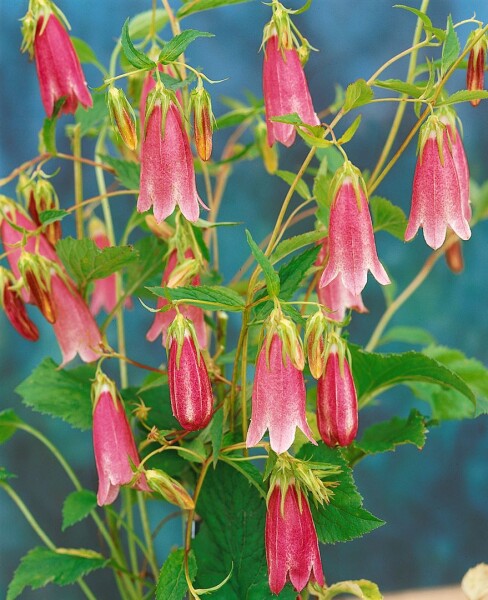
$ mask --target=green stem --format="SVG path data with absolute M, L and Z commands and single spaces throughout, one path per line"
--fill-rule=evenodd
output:
M 146 556 L 154 576 L 154 580 L 157 581 L 158 577 L 158 569 L 154 549 L 152 536 L 148 518 L 146 504 L 141 494 L 137 494 L 137 498 L 144 537 L 146 544 Z
M 136 548 L 136 544 L 134 531 L 134 527 L 132 503 L 132 490 L 126 486 L 123 490 L 123 499 L 127 520 L 127 533 L 129 554 L 129 558 L 132 571 L 135 575 L 139 572 Z M 141 587 L 140 583 L 133 582 L 136 584 L 139 595 L 141 595 Z
M 77 239 L 82 239 L 84 235 L 83 228 L 83 188 L 82 167 L 82 163 L 78 160 L 81 156 L 81 127 L 79 123 L 73 127 L 73 138 L 72 140 L 73 154 L 75 158 L 73 165 L 74 173 L 74 187 L 75 195 L 76 215 L 75 213 Z

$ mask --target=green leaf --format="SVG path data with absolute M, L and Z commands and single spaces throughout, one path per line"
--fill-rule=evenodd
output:
M 171 552 L 162 567 L 159 576 L 156 591 L 156 600 L 183 600 L 186 596 L 188 586 L 185 577 L 184 563 L 185 551 L 182 549 L 178 549 Z M 188 569 L 191 581 L 194 581 L 197 571 L 197 563 L 193 551 L 190 551 L 188 558 Z
M 356 132 L 361 122 L 362 115 L 358 115 L 351 125 L 347 128 L 343 135 L 336 142 L 341 145 L 347 143 L 352 139 Z
M 383 596 L 380 592 L 378 587 L 374 582 L 362 579 L 360 580 L 354 580 L 339 582 L 326 588 L 326 590 L 319 595 L 319 600 L 330 600 L 339 595 L 346 594 L 353 595 L 363 600 L 382 600 Z
M 273 265 L 290 254 L 308 245 L 313 244 L 325 237 L 325 231 L 312 231 L 297 235 L 280 242 L 270 257 L 270 260 Z
M 172 412 L 168 385 L 166 382 L 153 387 L 143 386 L 140 388 L 129 387 L 122 390 L 121 394 L 129 413 L 135 405 L 142 402 L 149 410 L 147 421 L 148 427 L 156 427 L 161 430 L 165 430 L 169 431 L 182 428 L 181 427 Z M 174 454 L 169 452 L 166 454 Z
M 70 237 L 60 240 L 56 245 L 56 250 L 59 257 L 68 271 L 83 288 L 89 281 L 104 278 L 112 274 L 126 266 L 133 261 L 137 260 L 137 254 L 131 246 L 108 247 L 101 249 L 97 246 L 93 240 L 86 238 L 80 240 Z
M 184 300 L 184 303 L 197 306 L 205 310 L 211 310 L 242 311 L 245 307 L 245 301 L 238 293 L 231 289 L 223 286 L 182 286 L 177 288 L 161 287 L 148 287 L 147 289 L 157 296 L 164 297 L 171 301 L 179 301 Z
M 330 448 L 321 442 L 317 446 L 307 443 L 298 452 L 297 457 L 303 460 L 326 464 L 339 466 L 341 471 L 338 475 L 334 475 L 332 480 L 339 483 L 334 489 L 329 504 L 320 505 L 317 507 L 311 502 L 311 508 L 319 540 L 325 543 L 332 543 L 351 540 L 364 535 L 384 524 L 384 522 L 362 508 L 362 498 L 356 488 L 351 471 L 343 457 L 340 450 Z
M 343 112 L 346 113 L 352 109 L 369 103 L 374 97 L 373 91 L 364 79 L 359 79 L 346 88 L 345 100 L 343 107 Z
M 91 64 L 97 67 L 100 71 L 105 72 L 104 68 L 99 61 L 95 53 L 91 47 L 83 40 L 79 38 L 74 37 L 70 37 L 76 52 L 81 63 Z
M 18 427 L 18 425 L 24 423 L 15 413 L 12 409 L 8 409 L 0 412 L 0 444 L 4 443 L 10 439 L 16 431 Z
M 28 552 L 22 559 L 9 586 L 6 600 L 13 600 L 19 596 L 28 585 L 34 590 L 44 587 L 49 583 L 54 583 L 60 586 L 72 584 L 82 577 L 94 570 L 105 567 L 109 561 L 95 551 L 79 549 L 61 549 L 53 550 L 43 547 L 37 547 Z
M 285 265 L 280 268 L 279 273 L 281 284 L 281 288 L 279 298 L 288 301 L 299 288 L 304 278 L 308 271 L 314 264 L 320 251 L 320 246 L 315 246 L 306 250 L 302 253 L 294 257 Z
M 425 330 L 421 328 L 409 326 L 396 326 L 388 329 L 386 333 L 382 336 L 377 345 L 378 346 L 387 344 L 393 342 L 400 342 L 413 345 L 427 346 L 431 344 L 435 344 L 435 340 L 431 334 Z
M 403 210 L 386 199 L 378 196 L 373 196 L 370 200 L 371 213 L 375 232 L 382 230 L 386 231 L 402 241 L 404 241 L 404 236 L 407 223 L 407 219 Z
M 78 490 L 71 493 L 66 499 L 63 505 L 62 514 L 63 518 L 62 531 L 87 517 L 90 513 L 97 505 L 97 501 L 96 494 L 88 490 Z
M 311 194 L 309 189 L 306 183 L 303 179 L 300 179 L 297 184 L 295 188 L 295 192 L 301 197 L 306 200 L 311 199 Z M 292 172 L 282 170 L 278 170 L 274 173 L 288 184 L 290 187 L 296 178 L 296 174 Z
M 421 86 L 410 83 L 408 83 L 398 79 L 389 79 L 384 81 L 376 80 L 374 83 L 375 86 L 396 91 L 414 98 L 419 98 L 425 91 L 425 86 Z
M 146 10 L 132 17 L 129 26 L 129 34 L 131 39 L 143 39 L 150 33 L 153 22 L 153 10 Z M 156 32 L 160 31 L 168 22 L 168 17 L 166 11 L 158 7 L 155 12 L 155 18 L 154 23 Z
M 243 107 L 238 109 L 233 110 L 218 117 L 215 124 L 216 129 L 222 129 L 233 126 L 238 125 L 247 119 L 251 118 L 256 115 L 260 111 L 255 107 Z
M 453 24 L 452 17 L 450 14 L 447 20 L 446 33 L 446 37 L 444 41 L 442 49 L 441 72 L 441 77 L 443 77 L 458 57 L 460 52 L 460 46 L 458 37 Z
M 117 178 L 123 186 L 130 190 L 138 190 L 140 182 L 140 164 L 133 162 L 114 158 L 108 155 L 104 155 L 100 157 L 104 162 L 115 170 L 115 174 Z
M 91 428 L 92 424 L 91 383 L 95 375 L 95 367 L 86 365 L 69 370 L 60 370 L 57 364 L 50 358 L 46 358 L 15 390 L 22 398 L 24 403 L 39 412 L 55 417 L 59 417 L 77 429 L 86 430 Z
M 312 135 L 299 128 L 296 130 L 299 135 L 305 142 L 311 146 L 318 148 L 327 148 L 332 146 L 333 142 L 323 137 L 324 133 L 325 133 L 323 129 L 319 128 L 320 130 L 319 135 Z
M 189 29 L 190 30 L 185 30 L 175 36 L 168 42 L 164 45 L 159 55 L 159 62 L 166 64 L 175 61 L 184 52 L 191 42 L 200 37 L 215 37 L 212 33 Z
M 425 423 L 425 418 L 417 410 L 412 410 L 407 419 L 395 417 L 388 421 L 376 424 L 366 429 L 361 440 L 354 443 L 354 446 L 365 454 L 373 454 L 390 451 L 394 451 L 398 445 L 409 444 L 415 445 L 418 449 L 422 449 L 425 443 L 427 431 Z
M 475 400 L 474 394 L 461 377 L 444 365 L 423 353 L 414 351 L 398 354 L 390 354 L 368 353 L 355 346 L 349 345 L 352 357 L 353 373 L 359 401 L 365 403 L 373 397 L 392 386 L 414 382 L 423 382 L 436 384 L 446 388 L 455 390 L 459 392 L 474 404 Z
M 224 419 L 223 408 L 221 408 L 214 413 L 210 426 L 210 436 L 212 444 L 213 460 L 213 464 L 215 468 L 219 459 L 219 456 L 222 445 L 223 435 L 223 431 Z
M 271 297 L 276 297 L 280 291 L 280 280 L 270 261 L 255 242 L 252 237 L 250 232 L 246 228 L 246 233 L 247 241 L 251 249 L 252 254 L 262 269 L 266 282 L 268 292 Z
M 91 108 L 85 109 L 81 106 L 79 106 L 75 113 L 75 120 L 80 126 L 80 134 L 83 136 L 95 131 L 100 126 L 101 126 L 108 115 L 108 111 L 104 94 L 93 94 L 93 105 Z
M 125 284 L 127 295 L 136 294 L 140 296 L 145 294 L 150 297 L 145 286 L 149 283 L 152 277 L 158 277 L 158 284 L 161 281 L 162 263 L 167 250 L 167 245 L 163 243 L 159 239 L 153 236 L 143 238 L 135 243 L 134 248 L 138 255 L 137 260 L 128 265 L 127 270 Z
M 131 40 L 129 30 L 129 18 L 125 22 L 122 30 L 121 39 L 122 48 L 125 56 L 132 65 L 138 69 L 151 69 L 156 68 L 156 63 L 148 58 L 145 54 L 137 50 L 134 46 Z
M 290 113 L 290 114 L 272 117 L 271 117 L 270 121 L 281 123 L 290 124 L 298 126 L 304 125 L 302 120 L 297 113 Z
M 0 467 L 0 482 L 9 480 L 16 477 L 16 475 L 11 473 L 4 468 L 5 467 Z
M 239 472 L 228 465 L 219 462 L 216 469 L 208 471 L 198 499 L 197 512 L 202 518 L 202 526 L 193 543 L 198 566 L 197 586 L 206 588 L 214 586 L 225 578 L 233 566 L 231 578 L 223 587 L 211 595 L 214 600 L 270 600 L 278 598 L 282 600 L 294 600 L 296 596 L 288 585 L 279 596 L 272 595 L 269 589 L 264 544 L 264 534 L 266 503 L 259 493 Z
M 54 209 L 50 210 L 44 210 L 39 213 L 39 219 L 42 225 L 47 225 L 53 223 L 57 221 L 61 221 L 64 217 L 68 216 L 70 213 L 64 210 L 60 209 Z
M 447 105 L 480 99 L 488 99 L 488 91 L 484 90 L 459 90 L 446 98 L 437 102 L 437 105 Z
M 249 0 L 186 0 L 183 6 L 178 10 L 177 15 L 180 19 L 194 13 L 212 9 L 221 7 L 251 1 Z
M 394 8 L 401 8 L 406 10 L 416 15 L 422 22 L 426 31 L 436 36 L 440 41 L 444 40 L 446 35 L 444 30 L 437 28 L 433 27 L 430 18 L 424 13 L 419 10 L 409 6 L 403 5 L 394 5 Z

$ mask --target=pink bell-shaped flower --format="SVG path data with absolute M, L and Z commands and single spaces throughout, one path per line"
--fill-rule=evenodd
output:
M 168 331 L 167 338 L 168 370 L 168 380 L 172 410 L 173 414 L 183 428 L 192 431 L 202 429 L 207 426 L 211 419 L 213 408 L 213 397 L 211 384 L 204 358 L 199 348 L 194 328 L 190 321 L 178 314 Z
M 257 358 L 252 397 L 252 415 L 246 441 L 246 447 L 255 446 L 269 429 L 270 444 L 273 451 L 279 454 L 288 450 L 294 441 L 296 428 L 299 427 L 312 443 L 316 443 L 306 419 L 306 392 L 303 374 L 304 360 L 303 351 L 294 324 L 290 321 L 282 317 L 280 309 L 275 309 L 271 314 L 268 321 L 268 331 Z
M 107 505 L 113 503 L 118 495 L 120 486 L 129 484 L 135 480 L 132 486 L 141 491 L 150 491 L 143 473 L 136 480 L 132 467 L 138 468 L 140 462 L 134 439 L 124 408 L 123 404 L 118 395 L 114 383 L 101 373 L 98 373 L 93 388 L 93 442 L 94 452 L 99 481 L 97 500 L 99 506 Z
M 42 101 L 48 118 L 52 116 L 57 101 L 64 97 L 64 103 L 59 113 L 74 113 L 80 103 L 84 108 L 93 106 L 92 98 L 88 90 L 83 72 L 78 57 L 68 34 L 66 30 L 55 15 L 51 14 L 38 17 L 34 41 L 34 53 Z
M 207 330 L 204 319 L 204 313 L 202 309 L 198 307 L 190 305 L 179 305 L 179 310 L 181 314 L 192 322 L 196 333 L 200 348 L 206 348 L 208 343 Z M 166 346 L 167 332 L 169 327 L 176 317 L 176 309 L 170 309 L 164 312 L 159 312 L 155 314 L 153 322 L 145 337 L 152 342 L 162 333 L 162 343 Z M 178 265 L 178 251 L 175 249 L 170 253 L 167 264 L 162 276 L 161 287 L 167 286 L 172 280 L 172 276 Z M 163 297 L 159 297 L 157 303 L 157 308 L 161 309 L 168 304 L 168 300 Z M 185 252 L 185 257 L 190 264 L 194 259 L 193 253 L 189 247 Z M 190 278 L 189 284 L 197 286 L 200 285 L 200 277 L 196 275 Z M 178 285 L 186 285 L 188 276 L 183 273 L 183 281 Z
M 390 283 L 389 278 L 377 255 L 371 218 L 365 193 L 365 187 L 360 172 L 347 160 L 338 171 L 333 183 L 333 198 L 330 214 L 328 244 L 329 242 L 329 260 L 319 282 L 320 287 L 327 286 L 337 278 L 344 287 L 354 296 L 358 297 L 366 284 L 369 269 L 380 284 L 386 285 Z
M 317 582 L 320 586 L 324 586 L 324 579 L 315 527 L 307 499 L 293 481 L 288 484 L 281 485 L 277 483 L 272 490 L 268 502 L 265 531 L 265 543 L 268 568 L 269 586 L 272 593 L 279 594 L 289 579 L 297 592 L 305 588 L 310 580 Z
M 325 370 L 318 380 L 317 387 L 317 425 L 322 439 L 329 447 L 340 446 L 347 446 L 355 439 L 358 427 L 358 405 L 356 391 L 349 364 L 343 345 L 340 354 L 336 345 L 332 345 L 327 360 Z
M 137 210 L 142 213 L 153 206 L 155 220 L 159 223 L 172 214 L 177 204 L 186 219 L 195 223 L 199 216 L 199 198 L 196 187 L 193 159 L 187 134 L 183 126 L 180 111 L 164 90 L 158 92 L 158 86 L 152 93 L 152 99 L 148 103 L 151 109 L 146 117 L 147 123 L 141 146 L 141 162 L 140 193 L 137 204 Z
M 342 282 L 340 276 L 336 276 L 331 282 L 321 288 L 320 284 L 316 286 L 316 291 L 319 303 L 323 305 L 327 308 L 327 317 L 335 321 L 340 322 L 344 320 L 347 309 L 352 309 L 362 313 L 368 312 L 362 301 L 361 294 L 355 295 L 348 290 Z M 321 266 L 325 264 L 328 259 L 329 249 L 329 244 L 328 239 L 326 236 L 321 242 L 321 248 L 316 261 L 316 266 Z
M 3 308 L 8 319 L 17 332 L 25 338 L 31 341 L 37 341 L 39 337 L 39 333 L 37 328 L 28 315 L 26 309 L 24 302 L 20 293 L 14 286 L 16 282 L 12 273 L 3 267 L 0 267 L 0 304 Z
M 272 145 L 277 141 L 288 147 L 295 141 L 296 133 L 294 125 L 270 121 L 271 118 L 293 113 L 297 113 L 303 122 L 310 125 L 319 125 L 320 122 L 314 110 L 310 94 L 302 65 L 296 49 L 292 47 L 286 47 L 280 44 L 278 37 L 275 33 L 269 37 L 266 43 L 263 70 L 263 90 L 268 138 L 268 145 Z
M 419 140 L 419 154 L 414 175 L 411 211 L 407 228 L 405 234 L 405 240 L 409 241 L 415 236 L 419 228 L 423 227 L 425 240 L 428 245 L 436 251 L 445 241 L 448 226 L 463 240 L 469 239 L 471 235 L 465 202 L 462 197 L 458 173 L 454 161 L 452 148 L 447 129 L 436 116 L 431 116 L 422 127 Z

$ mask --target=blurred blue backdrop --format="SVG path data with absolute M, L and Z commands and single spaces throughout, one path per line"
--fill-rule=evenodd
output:
M 370 458 L 358 466 L 356 478 L 368 509 L 389 523 L 361 540 L 323 548 L 324 568 L 328 582 L 349 578 L 374 579 L 383 590 L 454 583 L 473 565 L 488 558 L 488 468 L 488 441 L 486 416 L 474 421 L 447 424 L 432 429 L 423 452 L 404 446 L 394 453 Z M 306 70 L 317 111 L 333 102 L 335 82 L 344 86 L 360 77 L 369 77 L 385 60 L 409 46 L 415 23 L 414 15 L 392 7 L 390 0 L 315 0 L 310 11 L 296 18 L 297 26 L 320 52 L 312 54 Z M 426 327 L 438 341 L 488 363 L 488 327 L 486 261 L 487 223 L 482 223 L 464 248 L 466 271 L 455 277 L 440 261 L 426 286 L 422 287 L 392 322 Z M 191 65 L 200 66 L 211 79 L 228 79 L 212 89 L 216 115 L 225 112 L 220 96 L 244 97 L 245 90 L 261 98 L 261 30 L 271 10 L 258 0 L 245 4 L 189 16 L 184 27 L 214 32 L 217 38 L 197 41 L 186 54 Z M 0 71 L 3 77 L 0 98 L 0 178 L 37 153 L 37 133 L 44 118 L 34 66 L 20 53 L 19 20 L 27 8 L 27 1 L 0 0 Z M 24 410 L 13 390 L 46 355 L 61 360 L 51 328 L 37 318 L 42 340 L 36 345 L 25 343 L 15 334 L 2 313 L 0 317 L 0 408 L 13 407 L 44 431 L 62 449 L 88 489 L 97 489 L 90 433 L 83 434 L 53 420 Z M 57 545 L 91 547 L 94 531 L 84 524 L 61 534 L 61 502 L 73 489 L 50 455 L 22 432 L 0 449 L 0 464 L 19 475 L 14 485 Z M 279 210 L 284 188 L 264 172 L 258 162 L 246 162 L 235 169 L 224 198 L 220 220 L 246 221 L 256 239 L 264 238 Z M 58 1 L 72 25 L 72 35 L 85 39 L 105 64 L 126 17 L 150 8 L 149 0 L 88 1 Z M 0 495 L 0 596 L 5 590 L 19 559 L 39 541 L 6 495 Z M 348 149 L 351 160 L 361 168 L 371 168 L 379 154 L 396 107 L 384 104 L 365 108 L 362 126 Z M 463 104 L 458 111 L 464 125 L 464 139 L 473 179 L 479 183 L 488 177 L 488 139 L 487 130 L 488 102 L 475 109 Z M 401 289 L 412 279 L 429 252 L 421 238 L 406 246 L 384 234 L 378 236 L 379 255 Z M 130 356 L 155 366 L 164 360 L 161 345 L 147 343 L 144 336 L 153 317 L 137 303 L 127 324 Z M 398 204 L 408 213 L 416 148 L 412 144 L 377 192 Z M 455 22 L 476 14 L 480 20 L 488 21 L 487 0 L 432 0 L 429 12 L 435 25 L 443 27 L 450 12 Z M 351 340 L 366 342 L 385 304 L 377 284 L 369 283 L 363 298 L 371 313 L 353 317 Z M 228 280 L 247 256 L 243 229 L 221 232 L 221 265 Z M 409 392 L 397 388 L 382 405 L 368 409 L 362 417 L 362 426 L 399 413 L 405 416 L 415 404 Z M 71 164 L 63 164 L 56 180 L 62 205 L 72 205 Z M 34 593 L 26 592 L 22 598 L 79 598 L 77 589 L 50 588 Z M 171 546 L 182 541 L 178 527 L 160 534 L 158 552 L 161 561 Z M 298 142 L 289 152 L 280 151 L 283 164 L 296 169 L 307 150 Z M 97 194 L 92 170 L 84 169 L 86 196 Z M 101 85 L 100 75 L 94 68 L 86 67 L 87 80 L 92 88 Z M 404 77 L 407 63 L 403 60 L 386 73 L 386 77 Z M 401 134 L 407 133 L 415 118 L 409 109 Z M 216 133 L 217 149 L 223 145 L 227 132 Z M 464 73 L 457 73 L 454 84 L 462 89 Z M 463 45 L 468 28 L 461 27 L 458 32 Z M 113 597 L 108 586 L 100 599 Z M 120 200 L 126 209 L 133 199 Z M 152 514 L 155 523 L 165 515 Z M 14 195 L 13 186 L 2 192 Z

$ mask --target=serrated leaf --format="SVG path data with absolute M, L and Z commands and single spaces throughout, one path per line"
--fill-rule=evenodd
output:
M 244 476 L 230 466 L 219 461 L 216 469 L 208 471 L 198 500 L 197 511 L 202 518 L 202 525 L 193 543 L 198 566 L 196 584 L 200 588 L 210 588 L 226 578 L 233 564 L 233 570 L 230 579 L 223 587 L 212 594 L 214 600 L 270 600 L 278 598 L 282 600 L 294 600 L 297 596 L 288 585 L 279 596 L 272 595 L 268 584 L 263 532 L 265 523 L 266 505 L 256 488 L 247 481 Z
M 164 297 L 171 301 L 185 300 L 184 304 L 196 305 L 204 310 L 211 310 L 242 311 L 245 307 L 245 301 L 238 293 L 231 289 L 221 286 L 182 286 L 177 288 L 161 287 L 148 287 L 148 290 L 157 296 Z
M 351 125 L 347 128 L 343 135 L 336 142 L 341 145 L 347 143 L 352 139 L 356 132 L 361 122 L 362 115 L 358 115 Z
M 177 60 L 178 58 L 195 39 L 202 37 L 214 37 L 213 33 L 205 32 L 191 29 L 187 29 L 176 35 L 168 42 L 164 45 L 159 55 L 159 62 L 166 64 Z
M 351 471 L 343 457 L 340 450 L 330 448 L 321 442 L 316 446 L 306 443 L 298 452 L 297 457 L 303 460 L 330 465 L 340 466 L 341 472 L 337 475 L 333 475 L 330 480 L 339 483 L 334 489 L 329 504 L 320 505 L 317 507 L 311 502 L 311 508 L 319 540 L 325 543 L 333 543 L 351 540 L 364 535 L 384 524 L 382 520 L 377 518 L 362 507 L 362 498 L 355 485 Z
M 480 99 L 488 99 L 488 91 L 484 90 L 460 90 L 438 102 L 437 105 L 447 105 Z
M 156 592 L 156 600 L 183 600 L 186 596 L 188 588 L 185 576 L 184 563 L 185 551 L 182 549 L 177 549 L 170 553 L 163 565 L 159 574 Z M 193 551 L 190 551 L 188 558 L 188 569 L 191 581 L 194 581 L 197 571 L 197 563 Z
M 55 417 L 59 417 L 77 429 L 86 430 L 91 428 L 92 424 L 91 383 L 95 375 L 95 367 L 86 365 L 69 370 L 60 370 L 57 364 L 50 358 L 46 358 L 41 363 L 15 390 L 22 397 L 24 404 L 39 412 Z
M 302 253 L 294 257 L 285 265 L 280 268 L 279 273 L 281 284 L 281 288 L 279 298 L 288 301 L 299 288 L 304 278 L 308 271 L 314 264 L 320 251 L 320 246 L 315 246 L 306 250 Z
M 300 126 L 304 124 L 302 120 L 297 113 L 290 113 L 290 114 L 271 117 L 270 120 L 274 122 L 289 124 Z
M 450 14 L 447 20 L 446 33 L 446 37 L 444 41 L 442 49 L 441 70 L 441 77 L 443 77 L 458 57 L 460 52 L 460 46 L 458 37 L 453 24 L 452 17 Z
M 349 112 L 352 109 L 369 103 L 374 97 L 373 91 L 364 79 L 359 79 L 347 86 L 345 97 L 345 101 L 343 107 L 343 113 Z
M 91 47 L 83 40 L 79 38 L 74 37 L 70 37 L 76 52 L 81 63 L 91 64 L 97 67 L 100 71 L 105 72 L 104 68 L 99 61 L 95 53 Z
M 137 50 L 132 43 L 129 31 L 129 19 L 127 19 L 124 24 L 122 29 L 121 40 L 122 48 L 125 56 L 130 63 L 131 64 L 138 69 L 151 69 L 156 68 L 156 64 L 143 53 Z
M 246 237 L 252 253 L 262 270 L 264 275 L 268 292 L 271 297 L 274 297 L 278 295 L 280 291 L 280 280 L 269 259 L 258 246 L 253 239 L 250 232 L 246 228 Z
M 154 16 L 152 10 L 144 11 L 132 17 L 129 26 L 129 34 L 131 39 L 141 39 L 147 36 L 150 32 L 154 20 L 155 32 L 160 31 L 165 26 L 168 21 L 168 17 L 166 11 L 160 8 L 157 8 Z
M 353 374 L 360 403 L 364 403 L 381 392 L 393 386 L 413 382 L 422 382 L 434 384 L 457 391 L 467 398 L 474 405 L 475 397 L 468 385 L 456 373 L 422 352 L 411 351 L 399 354 L 392 354 L 369 353 L 362 350 L 358 346 L 349 345 L 352 357 Z
M 64 502 L 62 512 L 63 519 L 62 526 L 62 531 L 87 517 L 90 513 L 97 505 L 97 501 L 96 494 L 88 490 L 78 490 L 71 493 Z
M 140 164 L 133 162 L 119 159 L 106 155 L 100 157 L 104 162 L 115 170 L 116 176 L 122 185 L 128 189 L 133 189 L 138 190 L 140 182 Z
M 102 279 L 118 271 L 137 259 L 137 252 L 130 246 L 109 247 L 101 249 L 97 246 L 93 240 L 86 238 L 80 240 L 69 237 L 61 240 L 56 244 L 56 249 L 57 253 L 67 270 L 82 287 L 85 287 L 88 282 L 97 279 Z
M 421 328 L 409 326 L 396 326 L 388 329 L 386 333 L 382 336 L 377 345 L 378 346 L 387 344 L 393 342 L 400 342 L 412 345 L 428 346 L 435 343 L 435 340 L 431 334 L 425 330 Z
M 373 425 L 366 429 L 361 440 L 355 442 L 354 446 L 365 454 L 373 454 L 390 451 L 394 451 L 398 445 L 409 444 L 414 444 L 419 450 L 425 445 L 427 430 L 425 423 L 425 417 L 415 410 L 412 410 L 408 418 L 404 418 L 394 417 L 390 420 Z
M 93 105 L 91 108 L 85 109 L 81 106 L 78 107 L 75 113 L 75 120 L 80 126 L 80 135 L 84 136 L 93 131 L 97 130 L 98 127 L 101 126 L 108 115 L 108 111 L 104 94 L 93 94 Z
M 215 125 L 216 129 L 222 129 L 233 126 L 238 125 L 244 121 L 254 116 L 258 111 L 255 107 L 241 107 L 243 108 L 236 109 L 217 117 Z
M 303 179 L 300 179 L 297 184 L 295 188 L 295 192 L 301 197 L 306 200 L 311 199 L 311 194 L 307 184 Z M 274 173 L 288 184 L 290 187 L 296 178 L 296 174 L 292 172 L 282 170 L 278 170 Z
M 37 547 L 28 552 L 21 560 L 20 564 L 16 570 L 13 578 L 8 587 L 7 600 L 13 600 L 19 596 L 27 586 L 35 590 L 43 587 L 50 583 L 54 583 L 60 586 L 72 584 L 82 577 L 94 570 L 105 567 L 109 561 L 99 554 L 93 551 L 68 549 L 51 550 L 44 547 Z
M 346 594 L 353 595 L 363 600 L 382 600 L 383 596 L 380 592 L 378 587 L 374 582 L 362 579 L 360 580 L 354 580 L 339 582 L 328 587 L 320 593 L 318 600 L 331 600 L 339 595 Z
M 375 232 L 382 230 L 386 231 L 404 242 L 404 236 L 407 225 L 407 219 L 405 214 L 401 208 L 395 205 L 388 200 L 378 196 L 373 196 L 370 200 L 371 213 Z
M 187 0 L 182 7 L 178 10 L 177 15 L 180 19 L 191 14 L 224 6 L 232 5 L 247 2 L 251 0 Z
M 0 444 L 4 443 L 10 439 L 16 431 L 18 427 L 18 425 L 24 423 L 15 413 L 12 409 L 8 409 L 0 412 Z
M 319 136 L 312 135 L 298 127 L 297 132 L 302 139 L 308 144 L 313 147 L 320 148 L 327 148 L 333 146 L 333 141 L 323 138 L 324 131 L 322 128 Z
M 50 210 L 44 210 L 39 213 L 39 219 L 42 225 L 47 225 L 57 221 L 61 221 L 65 217 L 69 215 L 70 213 L 64 210 L 60 209 L 54 209 Z
M 418 98 L 424 94 L 425 90 L 425 86 L 421 86 L 410 83 L 408 83 L 398 79 L 389 79 L 384 81 L 378 80 L 374 81 L 374 85 L 382 88 L 392 90 L 409 96 L 414 98 Z
M 308 245 L 313 244 L 322 239 L 325 235 L 323 231 L 312 231 L 297 235 L 280 242 L 270 257 L 270 261 L 274 264 L 281 260 L 290 254 Z

